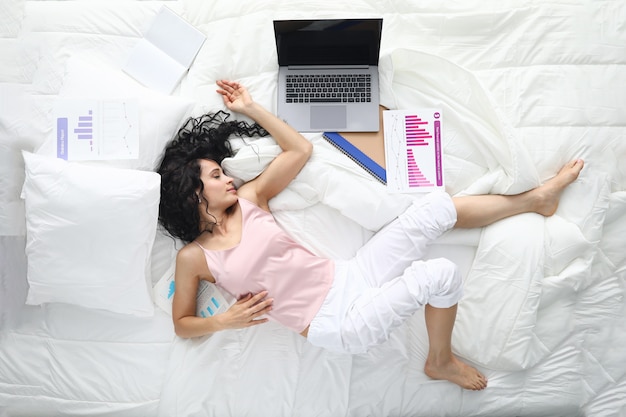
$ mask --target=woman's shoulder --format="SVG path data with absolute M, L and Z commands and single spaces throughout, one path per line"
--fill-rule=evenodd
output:
M 208 268 L 204 249 L 198 242 L 194 241 L 189 243 L 179 250 L 176 257 L 176 270 L 177 277 L 195 277 L 199 279 L 205 279 L 211 282 L 215 282 Z
M 196 262 L 200 259 L 203 254 L 203 248 L 198 242 L 194 241 L 187 244 L 182 248 L 178 252 L 176 258 L 177 263 L 183 263 L 187 264 L 191 263 Z

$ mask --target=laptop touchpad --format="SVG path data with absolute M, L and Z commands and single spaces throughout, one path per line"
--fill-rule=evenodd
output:
M 311 106 L 310 111 L 311 128 L 325 130 L 346 128 L 347 116 L 346 106 Z

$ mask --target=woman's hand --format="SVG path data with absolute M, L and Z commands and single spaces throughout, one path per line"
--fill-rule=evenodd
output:
M 258 319 L 262 316 L 268 313 L 272 309 L 273 299 L 265 299 L 268 293 L 267 291 L 263 291 L 255 295 L 249 294 L 241 298 L 224 313 L 216 317 L 220 317 L 223 327 L 231 329 L 237 329 L 249 327 L 267 322 L 267 318 Z
M 251 97 L 246 88 L 240 84 L 236 82 L 225 80 L 218 80 L 217 85 L 221 88 L 215 91 L 222 95 L 224 103 L 229 110 L 240 113 L 245 114 L 247 110 L 253 106 L 254 102 Z

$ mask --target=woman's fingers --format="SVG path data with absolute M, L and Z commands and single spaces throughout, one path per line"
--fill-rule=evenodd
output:
M 273 299 L 269 299 L 262 302 L 251 307 L 251 310 L 257 310 L 252 313 L 252 317 L 255 318 L 265 314 L 271 311 L 272 305 L 273 303 Z
M 217 90 L 217 94 L 218 93 L 226 98 L 231 95 L 235 91 L 233 87 L 223 81 L 219 81 L 218 80 L 217 85 L 221 88 Z
M 266 299 L 268 292 L 266 291 L 262 291 L 256 294 L 247 294 L 238 299 L 229 311 L 233 320 L 233 327 L 238 328 L 247 327 L 267 322 L 268 318 L 259 318 L 272 311 L 273 300 L 272 298 Z
M 239 299 L 238 302 L 245 304 L 245 307 L 249 308 L 260 302 L 262 300 L 268 295 L 268 291 L 262 291 L 256 294 L 248 294 L 245 296 Z
M 269 299 L 253 305 L 246 310 L 250 313 L 248 320 L 245 324 L 245 327 L 248 327 L 261 324 L 268 322 L 268 318 L 258 318 L 265 315 L 271 311 L 272 307 L 273 299 Z
M 273 303 L 273 298 L 265 299 L 269 293 L 266 291 L 262 291 L 254 295 L 248 294 L 240 298 L 237 302 L 243 308 L 247 310 L 249 314 L 256 314 L 261 315 L 270 309 Z
M 217 83 L 220 87 L 226 90 L 226 89 L 230 88 L 230 82 L 227 80 L 218 80 Z
M 262 318 L 264 319 L 251 320 L 251 321 L 247 323 L 245 327 L 249 327 L 265 323 L 269 321 L 267 318 Z
M 236 303 L 239 304 L 243 304 L 247 302 L 252 298 L 252 294 L 250 293 L 239 298 Z
M 227 94 L 231 94 L 241 87 L 238 83 L 237 83 L 224 80 L 220 80 L 218 81 L 217 82 L 218 86 Z

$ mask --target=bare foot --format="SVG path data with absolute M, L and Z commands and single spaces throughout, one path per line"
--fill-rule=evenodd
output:
M 531 191 L 536 197 L 536 212 L 545 216 L 551 216 L 556 212 L 559 202 L 561 194 L 565 188 L 577 179 L 584 165 L 583 159 L 576 159 L 564 165 L 554 178 L 552 178 L 542 185 Z
M 439 380 L 447 380 L 456 384 L 465 389 L 474 390 L 481 390 L 487 387 L 487 378 L 476 369 L 472 367 L 452 356 L 450 361 L 442 364 L 435 364 L 434 361 L 427 360 L 424 370 L 429 377 Z

